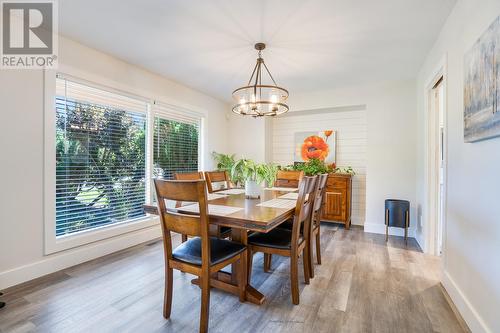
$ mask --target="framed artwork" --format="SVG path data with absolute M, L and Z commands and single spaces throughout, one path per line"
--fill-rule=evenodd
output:
M 464 62 L 464 142 L 473 142 L 500 136 L 500 15 L 495 20 L 480 37 L 465 55 Z
M 321 160 L 328 164 L 336 163 L 336 132 L 332 130 L 323 130 L 325 131 L 313 132 L 296 132 L 294 138 L 294 148 L 295 146 L 294 162 L 306 162 L 311 159 L 316 158 Z

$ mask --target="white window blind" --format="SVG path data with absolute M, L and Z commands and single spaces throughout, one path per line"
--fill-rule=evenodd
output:
M 185 172 L 198 171 L 199 165 L 199 144 L 201 116 L 197 114 L 166 105 L 162 104 L 155 104 L 153 108 L 154 117 L 153 144 L 153 177 L 160 177 L 172 180 L 174 173 Z
M 148 105 L 145 101 L 77 82 L 58 76 L 56 83 L 56 237 L 136 219 L 145 215 L 142 206 L 146 199 L 146 126 Z

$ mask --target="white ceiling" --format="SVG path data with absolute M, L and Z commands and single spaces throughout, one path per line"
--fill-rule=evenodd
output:
M 289 89 L 291 95 L 295 93 L 336 88 L 341 86 L 414 77 L 452 8 L 457 0 L 247 0 L 243 1 L 175 0 L 59 0 L 60 33 L 70 38 L 155 72 L 223 100 L 230 101 L 232 90 L 247 82 L 255 63 L 256 51 L 252 48 L 255 42 L 263 41 L 269 46 L 262 55 L 278 84 Z

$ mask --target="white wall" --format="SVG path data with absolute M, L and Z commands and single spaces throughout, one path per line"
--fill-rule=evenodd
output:
M 449 17 L 420 71 L 417 82 L 418 112 L 418 204 L 424 205 L 425 180 L 424 176 L 426 135 L 426 120 L 424 96 L 425 86 L 444 56 L 447 60 L 447 136 L 448 160 L 447 201 L 444 252 L 444 267 L 443 283 L 450 295 L 473 332 L 500 332 L 500 203 L 500 177 L 499 173 L 500 157 L 500 138 L 474 143 L 464 143 L 463 130 L 463 80 L 464 55 L 484 31 L 500 13 L 500 0 L 460 0 Z M 422 232 L 426 231 L 427 221 L 422 221 L 425 223 Z
M 44 116 L 44 80 L 42 71 L 28 70 L 0 70 L 0 77 L 0 149 L 2 156 L 1 170 L 0 215 L 0 289 L 139 243 L 160 236 L 159 227 L 146 229 L 48 256 L 43 256 L 44 250 L 43 164 Z M 225 111 L 229 108 L 227 104 L 208 96 L 122 61 L 64 38 L 59 38 L 59 53 L 60 71 L 98 83 L 110 86 L 135 94 L 201 111 L 207 111 L 206 126 L 205 151 L 227 151 Z M 205 154 L 205 169 L 213 168 L 210 156 Z
M 296 111 L 351 106 L 366 105 L 367 122 L 366 173 L 366 208 L 365 231 L 380 233 L 385 233 L 384 218 L 384 200 L 388 198 L 396 198 L 407 199 L 412 203 L 410 236 L 414 235 L 416 220 L 415 198 L 416 194 L 416 109 L 415 83 L 414 79 L 405 81 L 390 82 L 350 87 L 342 89 L 304 93 L 289 92 L 291 97 L 289 103 L 292 112 Z M 253 119 L 245 118 L 235 121 L 231 117 L 230 122 L 231 131 L 230 141 L 236 140 L 235 134 L 243 144 L 235 143 L 232 152 L 237 152 L 244 155 L 251 155 L 255 151 L 264 152 L 272 143 L 272 132 L 268 131 L 264 123 L 255 124 Z M 395 228 L 389 232 L 393 234 L 403 235 L 402 229 Z M 260 140 L 262 133 L 266 134 L 266 139 Z
M 352 224 L 363 225 L 365 221 L 366 211 L 366 160 L 367 132 L 366 111 L 364 106 L 357 108 L 334 108 L 315 110 L 309 110 L 302 112 L 291 112 L 283 116 L 272 119 L 272 160 L 281 165 L 293 164 L 295 151 L 294 140 L 294 134 L 297 132 L 310 131 L 314 132 L 331 129 L 336 131 L 336 166 L 341 167 L 352 166 L 357 174 L 353 177 L 352 192 L 352 213 L 351 220 Z
M 257 162 L 266 162 L 266 119 L 262 118 L 252 118 L 252 117 L 237 115 L 232 112 L 229 116 L 228 141 L 228 151 L 224 153 L 236 154 L 238 158 L 246 158 L 255 160 Z
M 335 90 L 291 95 L 290 105 L 295 110 L 302 110 L 333 107 L 366 105 L 367 122 L 366 179 L 366 209 L 365 232 L 385 233 L 384 199 L 395 198 L 410 200 L 411 204 L 411 220 L 410 237 L 414 234 L 415 221 L 416 167 L 416 109 L 415 80 L 390 82 L 351 87 Z M 394 228 L 390 233 L 402 235 L 402 229 Z

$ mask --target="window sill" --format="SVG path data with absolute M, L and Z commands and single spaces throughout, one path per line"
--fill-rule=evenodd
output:
M 49 239 L 46 239 L 45 248 L 45 255 L 47 255 L 81 246 L 118 236 L 131 232 L 150 227 L 155 226 L 159 224 L 159 218 L 156 216 L 148 215 L 142 218 L 101 227 L 96 229 L 79 232 L 69 235 L 55 237 L 55 235 Z

